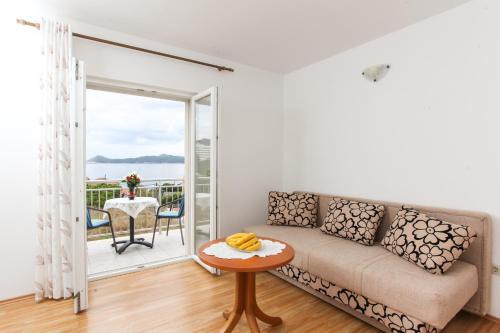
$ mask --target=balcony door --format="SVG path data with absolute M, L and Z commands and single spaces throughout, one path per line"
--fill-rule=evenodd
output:
M 213 87 L 191 98 L 191 201 L 191 251 L 195 260 L 212 273 L 216 274 L 216 270 L 203 264 L 198 257 L 198 250 L 202 244 L 217 237 L 217 124 L 217 115 L 218 111 L 217 102 L 217 88 Z

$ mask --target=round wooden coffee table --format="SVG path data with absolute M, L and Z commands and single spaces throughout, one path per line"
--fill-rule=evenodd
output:
M 264 237 L 257 238 L 280 242 L 286 245 L 281 253 L 263 258 L 254 256 L 248 259 L 223 259 L 210 255 L 205 254 L 203 250 L 212 244 L 226 241 L 223 238 L 211 241 L 206 243 L 200 247 L 198 255 L 202 262 L 210 266 L 226 271 L 236 272 L 236 280 L 235 301 L 232 311 L 224 311 L 223 315 L 227 322 L 221 330 L 221 332 L 227 333 L 232 331 L 240 319 L 243 312 L 245 312 L 251 333 L 260 332 L 256 318 L 273 326 L 281 325 L 282 321 L 280 317 L 273 317 L 266 314 L 258 307 L 256 300 L 256 291 L 255 282 L 256 272 L 267 271 L 286 265 L 294 258 L 294 249 L 288 244 L 282 241 Z

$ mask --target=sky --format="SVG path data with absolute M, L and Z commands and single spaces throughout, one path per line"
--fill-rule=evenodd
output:
M 87 136 L 86 141 L 87 159 L 100 155 L 112 158 L 136 157 L 140 156 L 166 154 L 184 156 L 185 114 L 185 103 L 176 101 L 87 89 L 86 94 L 86 122 Z

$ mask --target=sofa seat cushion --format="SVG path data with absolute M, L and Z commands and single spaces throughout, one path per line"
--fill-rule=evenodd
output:
M 289 226 L 281 226 L 261 224 L 244 228 L 244 232 L 253 232 L 258 236 L 274 238 L 275 239 L 284 241 L 292 245 L 295 251 L 295 256 L 291 263 L 291 264 L 304 270 L 308 270 L 309 264 L 309 254 L 317 247 L 321 247 L 335 237 L 324 234 L 317 229 L 318 228 L 312 229 L 300 228 Z
M 478 274 L 475 266 L 459 260 L 443 275 L 430 274 L 424 270 L 392 254 L 379 245 L 369 247 L 344 239 L 330 236 L 323 233 L 318 229 L 309 229 L 266 225 L 262 224 L 245 228 L 246 232 L 253 232 L 260 236 L 265 236 L 285 241 L 295 248 L 296 257 L 290 264 L 342 287 L 369 298 L 375 301 L 412 316 L 424 322 L 442 329 L 468 301 L 478 289 Z
M 370 298 L 376 300 L 405 313 L 409 313 L 413 316 L 441 329 L 461 310 L 478 289 L 478 273 L 475 266 L 459 260 L 443 275 L 432 275 L 409 262 L 395 256 L 388 256 L 374 265 L 364 268 L 361 289 L 361 293 Z
M 314 252 L 311 252 L 309 258 L 309 267 L 308 271 L 313 274 L 362 295 L 362 283 L 364 278 L 363 271 L 368 267 L 380 263 L 383 259 L 392 255 L 381 247 L 377 245 L 369 247 L 351 241 L 346 239 L 332 237 L 332 242 L 328 243 L 326 247 L 317 248 Z M 388 267 L 385 269 L 393 269 Z
M 269 237 L 284 241 L 292 245 L 295 251 L 295 258 L 290 264 L 301 269 L 307 270 L 311 273 L 354 291 L 358 291 L 361 284 L 361 276 L 360 274 L 365 266 L 377 261 L 384 257 L 393 256 L 379 246 L 369 247 L 344 239 L 325 234 L 318 229 L 308 229 L 288 227 L 264 225 L 258 225 L 244 228 L 244 232 L 253 232 L 259 236 Z

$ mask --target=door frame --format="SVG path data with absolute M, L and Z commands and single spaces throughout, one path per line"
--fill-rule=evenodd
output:
M 78 313 L 88 308 L 88 263 L 87 247 L 80 247 L 81 243 L 87 242 L 86 217 L 85 205 L 86 195 L 85 173 L 86 167 L 85 163 L 86 145 L 86 129 L 85 125 L 86 101 L 86 89 L 85 66 L 83 61 L 73 58 L 72 61 L 72 72 L 75 76 L 74 79 L 73 102 L 71 106 L 70 118 L 71 128 L 72 148 L 71 157 L 72 161 L 77 161 L 81 159 L 83 163 L 74 163 L 74 168 L 72 174 L 71 186 L 72 190 L 72 223 L 74 223 L 72 238 L 73 242 L 72 246 L 73 270 L 73 295 L 74 313 Z
M 190 138 L 189 133 L 189 116 L 190 99 L 195 93 L 152 86 L 110 79 L 88 75 L 86 82 L 86 89 L 90 89 L 104 91 L 162 99 L 178 101 L 184 102 L 185 106 L 185 137 L 184 135 L 185 148 L 189 148 L 189 142 Z M 165 259 L 144 264 L 111 271 L 91 276 L 86 275 L 89 281 L 94 281 L 111 277 L 165 266 L 184 261 L 188 259 L 191 260 L 191 256 L 188 248 L 186 246 L 186 251 L 184 255 L 180 257 Z M 189 150 L 185 149 L 184 190 L 184 196 L 189 188 L 190 169 Z M 87 134 L 85 131 L 84 136 L 85 143 Z M 185 219 L 189 224 L 189 219 L 186 215 Z M 82 161 L 82 162 L 85 167 L 85 161 Z M 187 225 L 185 229 L 187 232 Z
M 186 109 L 185 116 L 186 129 L 185 130 L 185 163 L 184 192 L 187 208 L 193 205 L 190 201 L 191 195 L 191 158 L 192 154 L 190 141 L 191 139 L 191 98 L 197 95 L 197 93 L 154 86 L 105 78 L 97 76 L 86 75 L 86 89 L 93 89 L 151 97 L 185 102 Z M 187 249 L 185 257 L 170 259 L 160 262 L 156 262 L 138 267 L 127 268 L 122 271 L 117 271 L 89 278 L 87 273 L 88 281 L 93 281 L 118 275 L 125 274 L 168 265 L 174 263 L 183 261 L 187 258 L 192 259 L 198 262 L 197 258 L 192 251 L 192 238 L 190 228 L 193 227 L 191 209 L 186 209 L 185 214 L 185 224 L 186 236 L 189 232 L 186 242 Z M 216 198 L 220 197 L 219 181 L 220 159 L 220 146 L 219 141 L 217 138 L 216 143 L 217 158 L 216 159 L 216 179 L 217 183 L 216 188 Z M 221 87 L 215 87 L 217 91 L 216 97 L 217 107 L 217 134 L 216 138 L 220 137 L 220 102 Z M 220 210 L 216 201 L 215 212 L 217 221 L 220 221 Z M 215 235 L 220 235 L 220 223 L 218 223 L 215 231 Z M 86 133 L 84 133 L 84 140 L 86 140 Z M 85 167 L 85 161 L 82 162 Z

